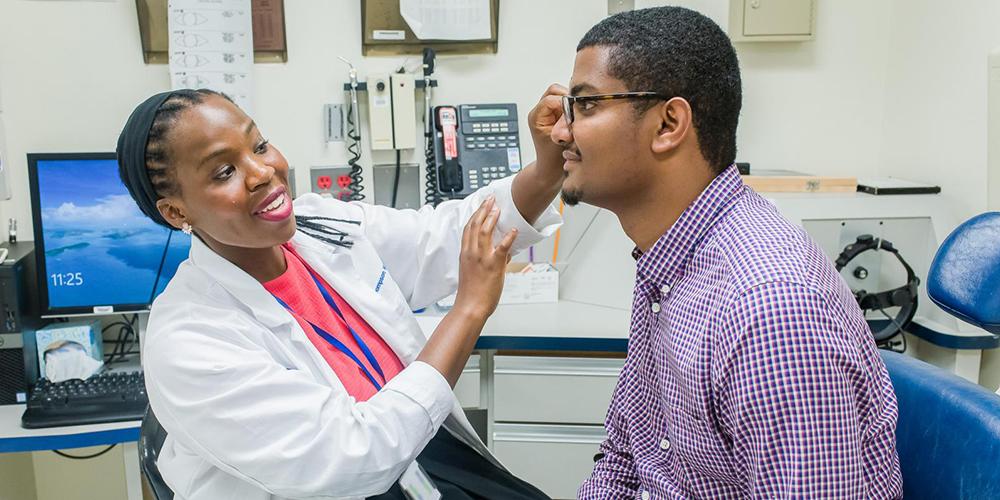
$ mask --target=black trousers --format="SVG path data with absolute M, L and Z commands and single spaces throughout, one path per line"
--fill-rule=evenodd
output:
M 454 437 L 442 427 L 416 459 L 441 493 L 444 500 L 484 499 L 525 500 L 550 499 L 545 494 L 530 484 L 495 466 L 477 452 Z M 376 500 L 407 500 L 397 482 L 386 493 L 368 498 Z

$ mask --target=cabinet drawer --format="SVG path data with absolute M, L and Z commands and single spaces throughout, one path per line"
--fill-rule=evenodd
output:
M 575 498 L 577 489 L 590 475 L 593 468 L 593 458 L 605 436 L 604 428 L 597 426 L 569 426 L 506 424 L 496 424 L 494 428 L 493 450 L 497 457 L 513 474 L 537 487 L 553 498 L 562 499 Z
M 522 422 L 592 424 L 603 424 L 613 391 L 616 385 L 618 376 L 624 363 L 624 359 L 496 356 L 494 375 L 494 420 L 498 422 Z

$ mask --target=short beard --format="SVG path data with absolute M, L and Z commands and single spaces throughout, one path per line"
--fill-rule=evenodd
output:
M 575 206 L 579 204 L 583 199 L 583 194 L 582 190 L 567 190 L 563 189 L 560 193 L 561 198 L 564 203 L 569 206 Z

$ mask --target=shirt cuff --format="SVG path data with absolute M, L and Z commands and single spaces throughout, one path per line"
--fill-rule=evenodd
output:
M 383 389 L 403 394 L 424 408 L 430 419 L 434 429 L 439 428 L 450 413 L 453 407 L 454 393 L 445 378 L 434 368 L 428 364 L 421 361 L 415 361 L 390 380 Z
M 523 217 L 513 201 L 512 188 L 514 176 L 510 176 L 497 181 L 484 188 L 483 200 L 487 194 L 494 194 L 496 201 L 496 205 L 500 211 L 495 239 L 497 244 L 505 233 L 514 228 L 518 229 L 518 235 L 512 247 L 512 254 L 531 246 L 554 234 L 562 224 L 562 218 L 551 203 L 536 220 L 534 225 L 529 224 Z

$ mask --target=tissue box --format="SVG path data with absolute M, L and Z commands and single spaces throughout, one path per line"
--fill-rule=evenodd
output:
M 53 323 L 35 332 L 39 369 L 39 374 L 45 374 L 45 353 L 62 345 L 67 342 L 74 342 L 81 346 L 88 356 L 99 362 L 103 362 L 103 353 L 100 321 L 95 320 L 80 321 L 61 323 Z
M 505 278 L 504 287 L 499 302 L 501 304 L 549 303 L 558 301 L 559 273 L 554 267 L 546 263 L 536 263 L 532 264 L 520 262 L 509 264 Z
M 558 271 L 548 263 L 510 263 L 507 268 L 503 289 L 499 300 L 499 304 L 549 303 L 558 301 Z M 437 301 L 437 305 L 444 309 L 450 309 L 455 303 L 456 293 Z

